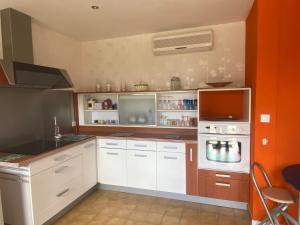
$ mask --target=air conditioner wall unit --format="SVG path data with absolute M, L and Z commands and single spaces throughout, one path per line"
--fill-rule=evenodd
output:
M 168 35 L 155 36 L 153 39 L 153 51 L 154 55 L 160 55 L 177 54 L 194 52 L 209 51 L 213 49 L 213 30 L 202 30 L 200 31 L 196 31 L 192 32 L 168 34 Z

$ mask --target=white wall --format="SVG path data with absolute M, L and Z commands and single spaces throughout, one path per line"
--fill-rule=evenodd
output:
M 66 69 L 70 76 L 75 86 L 76 87 L 80 87 L 80 83 L 77 82 L 81 80 L 81 44 L 79 41 L 58 33 L 42 25 L 35 21 L 33 21 L 32 26 L 33 46 L 34 62 L 35 64 L 49 66 Z
M 111 81 L 116 90 L 120 88 L 120 82 L 126 82 L 130 90 L 136 82 L 143 81 L 149 83 L 152 89 L 166 89 L 169 85 L 169 81 L 172 76 L 179 76 L 185 88 L 194 88 L 204 86 L 207 79 L 211 82 L 218 81 L 233 81 L 236 86 L 244 85 L 245 63 L 245 22 L 234 23 L 207 27 L 202 27 L 200 29 L 213 28 L 215 36 L 214 50 L 207 52 L 182 54 L 178 55 L 154 56 L 152 52 L 152 38 L 154 34 L 148 34 L 104 40 L 87 42 L 82 44 L 82 75 L 80 78 L 80 84 L 77 88 L 81 90 L 95 90 L 95 83 L 100 81 L 103 86 L 107 81 Z
M 120 82 L 126 82 L 128 89 L 133 89 L 133 84 L 143 81 L 149 83 L 151 89 L 165 89 L 169 87 L 169 81 L 172 76 L 180 76 L 184 88 L 194 88 L 204 86 L 207 79 L 211 82 L 218 81 L 233 81 L 235 86 L 243 86 L 245 75 L 245 22 L 233 23 L 200 28 L 200 29 L 213 28 L 215 37 L 214 50 L 208 52 L 192 53 L 176 55 L 154 56 L 152 52 L 152 38 L 154 34 L 148 34 L 96 41 L 82 43 L 76 40 L 58 33 L 33 20 L 32 29 L 33 37 L 34 59 L 35 63 L 41 65 L 52 66 L 66 69 L 70 75 L 77 91 L 95 91 L 96 82 L 100 82 L 104 86 L 107 81 L 112 82 L 114 89 L 120 89 Z

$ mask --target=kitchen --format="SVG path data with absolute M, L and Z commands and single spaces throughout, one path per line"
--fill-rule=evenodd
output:
M 13 225 L 68 224 L 259 224 L 268 214 L 253 183 L 250 164 L 257 161 L 263 165 L 275 186 L 282 187 L 298 197 L 297 185 L 285 176 L 288 165 L 299 164 L 300 156 L 296 148 L 299 107 L 293 102 L 286 99 L 297 99 L 299 92 L 297 86 L 299 70 L 296 60 L 299 56 L 299 25 L 295 22 L 300 4 L 296 1 L 216 1 L 215 5 L 207 1 L 188 1 L 184 3 L 130 1 L 128 5 L 106 1 L 94 1 L 89 3 L 81 1 L 68 2 L 50 1 L 32 1 L 24 3 L 6 0 L 0 3 L 1 14 L 0 93 L 1 118 L 0 139 L 0 188 L 4 223 Z M 289 205 L 288 214 L 297 219 L 297 203 L 293 200 Z M 173 17 L 179 14 L 183 17 Z

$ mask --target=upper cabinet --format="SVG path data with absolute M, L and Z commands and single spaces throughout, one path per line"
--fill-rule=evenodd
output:
M 244 122 L 250 122 L 251 118 L 250 106 L 251 104 L 251 88 L 239 88 L 237 89 L 203 89 L 198 91 L 199 107 L 199 121 L 221 121 Z
M 78 108 L 79 126 L 131 126 L 152 127 L 175 128 L 181 127 L 184 128 L 196 129 L 197 125 L 198 99 L 196 90 L 184 91 L 171 91 L 149 92 L 93 93 L 84 93 L 78 94 Z

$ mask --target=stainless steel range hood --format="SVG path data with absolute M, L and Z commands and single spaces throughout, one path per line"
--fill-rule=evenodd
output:
M 73 85 L 66 71 L 61 69 L 37 65 L 33 64 L 33 49 L 32 40 L 31 17 L 13 9 L 9 8 L 0 11 L 1 17 L 1 25 L 2 41 L 3 57 L 0 61 L 0 85 L 5 86 L 27 87 L 34 88 L 58 89 L 63 88 L 72 88 Z

